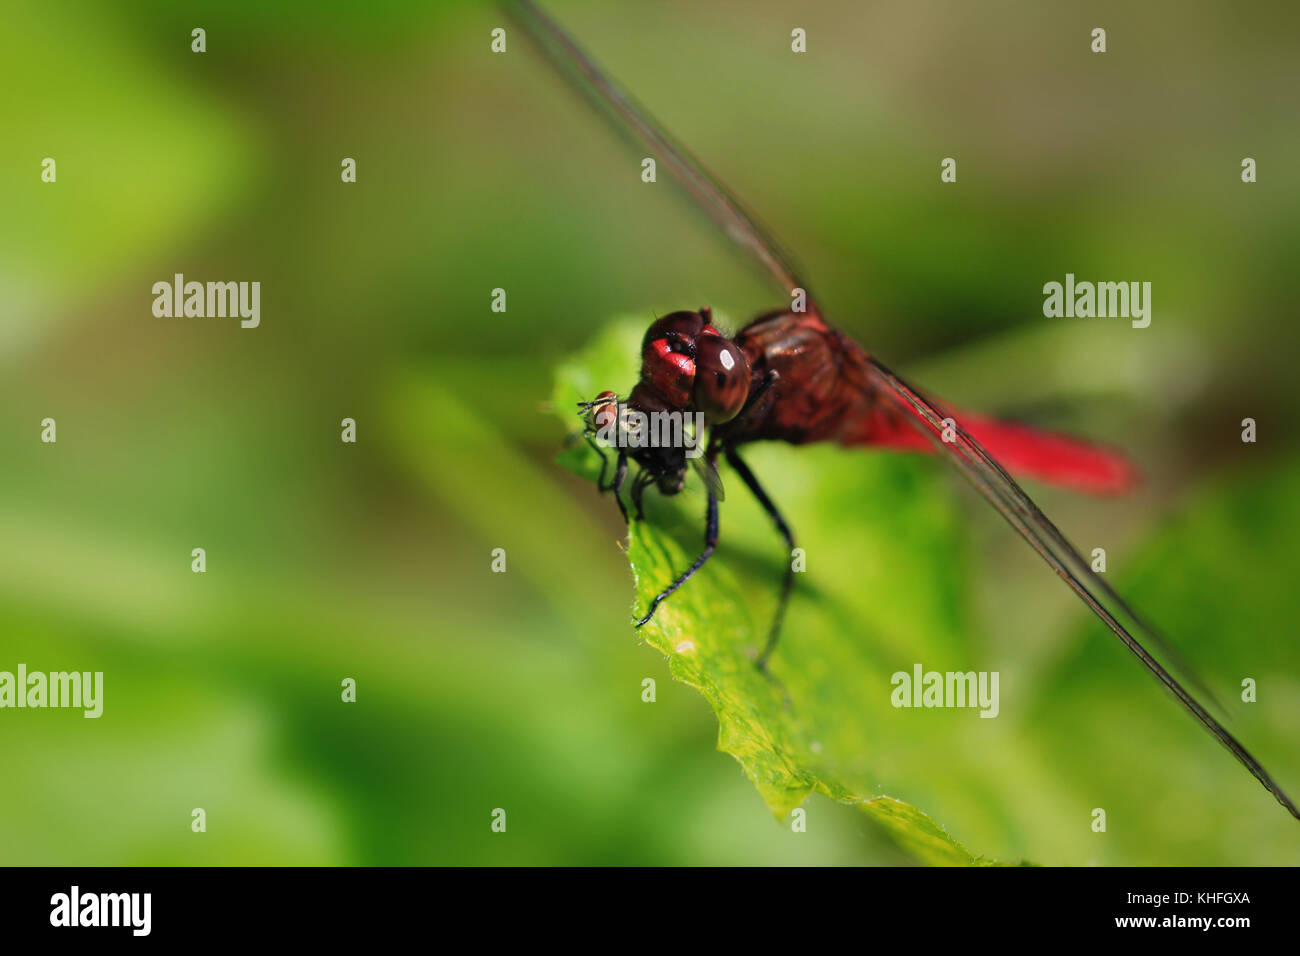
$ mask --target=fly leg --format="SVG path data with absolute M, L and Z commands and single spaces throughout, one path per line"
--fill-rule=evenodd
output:
M 605 483 L 605 478 L 608 465 L 608 457 L 605 452 L 604 448 L 599 445 L 592 434 L 588 433 L 584 436 L 587 443 L 600 457 L 602 463 L 600 474 L 598 478 L 598 490 L 603 493 L 611 489 Z
M 633 485 L 631 493 L 637 521 L 644 521 L 643 504 L 643 490 L 655 480 L 651 472 L 642 470 L 638 475 Z
M 732 447 L 727 447 L 725 454 L 728 462 L 737 473 L 773 521 L 778 531 L 782 535 L 789 551 L 793 551 L 796 546 L 792 532 L 781 514 L 749 468 Z M 777 645 L 781 628 L 793 587 L 794 577 L 793 561 L 786 566 L 779 603 L 765 646 L 757 661 L 760 670 L 766 671 L 768 662 Z
M 621 490 L 627 475 L 627 455 L 625 451 L 620 450 L 617 460 L 614 477 L 608 488 L 602 488 L 601 491 L 612 491 L 625 523 L 630 523 L 628 513 L 621 497 Z M 604 469 L 602 465 L 602 478 Z
M 603 493 L 612 491 L 623 515 L 624 521 L 628 522 L 628 514 L 621 498 L 620 491 L 627 474 L 627 454 L 620 450 L 614 476 L 609 485 L 605 485 L 605 476 L 608 465 L 608 458 L 602 448 L 589 433 L 586 437 L 587 442 L 600 455 L 602 462 L 601 471 L 598 481 L 598 489 Z M 634 482 L 632 490 L 633 499 L 636 504 L 637 520 L 642 520 L 641 491 L 646 473 L 640 472 Z
M 634 623 L 639 628 L 651 620 L 658 606 L 678 589 L 697 572 L 714 552 L 719 537 L 718 502 L 716 495 L 710 490 L 708 497 L 706 520 L 705 546 L 703 551 L 691 567 L 678 577 L 672 584 L 662 591 L 653 599 L 645 616 Z

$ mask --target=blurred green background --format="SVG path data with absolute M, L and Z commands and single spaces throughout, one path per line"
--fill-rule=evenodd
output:
M 814 797 L 806 835 L 775 823 L 734 760 L 715 751 L 716 719 L 628 626 L 631 586 L 614 505 L 552 462 L 565 434 L 547 405 L 553 369 L 613 318 L 711 304 L 735 325 L 784 301 L 663 183 L 641 184 L 638 162 L 494 6 L 469 3 L 12 3 L 0 53 L 0 669 L 104 670 L 106 712 L 0 711 L 0 864 L 465 864 L 908 863 L 857 812 Z M 1232 728 L 1293 795 L 1300 790 L 1300 651 L 1294 639 L 1300 476 L 1294 432 L 1300 136 L 1294 117 L 1300 11 L 1293 4 L 852 2 L 555 3 L 547 6 L 797 252 L 832 318 L 891 365 L 955 403 L 1077 431 L 1126 447 L 1149 478 L 1139 495 L 1106 502 L 1029 489 L 1080 548 L 1107 547 L 1111 580 L 1174 636 L 1229 706 Z M 1143 674 L 997 517 L 933 461 L 965 536 L 960 554 L 924 553 L 905 528 L 864 550 L 865 587 L 888 591 L 893 564 L 916 582 L 960 569 L 975 620 L 967 648 L 1002 672 L 1003 715 L 952 783 L 949 752 L 922 747 L 921 721 L 891 720 L 880 742 L 883 789 L 926 810 L 976 854 L 1049 863 L 1297 863 L 1300 827 Z M 192 280 L 260 280 L 262 327 L 243 331 L 233 319 L 155 319 L 151 286 L 179 271 Z M 1043 318 L 1041 286 L 1065 276 L 1153 282 L 1153 323 Z M 850 453 L 770 448 L 763 464 L 814 490 L 819 462 L 852 468 Z M 1259 681 L 1259 703 L 1234 705 L 1244 676 Z M 1110 833 L 1089 832 L 1091 807 L 1109 807 Z M 809 53 L 788 52 L 792 27 L 808 30 Z M 488 52 L 495 26 L 510 31 L 506 56 Z M 940 184 L 939 160 L 957 158 L 958 183 Z M 1108 29 L 1108 53 L 1088 51 L 1094 26 Z M 39 442 L 42 418 L 58 420 L 58 444 Z M 357 444 L 339 442 L 341 418 L 357 419 Z M 1259 183 L 1240 182 L 1244 156 L 1259 161 Z M 342 157 L 357 159 L 358 183 L 340 183 Z M 1239 441 L 1245 416 L 1259 421 L 1258 444 Z M 207 53 L 190 53 L 190 29 L 207 29 Z M 190 833 L 191 808 L 206 808 L 207 833 Z M 339 702 L 342 678 L 357 679 L 357 703 Z M 58 183 L 39 181 L 45 156 L 57 159 Z M 641 702 L 642 678 L 657 678 L 658 702 Z M 193 547 L 207 549 L 207 573 L 190 572 Z M 495 807 L 508 810 L 508 833 L 490 832 Z M 488 310 L 495 287 L 507 289 L 508 312 Z M 508 573 L 489 572 L 496 547 L 507 549 Z

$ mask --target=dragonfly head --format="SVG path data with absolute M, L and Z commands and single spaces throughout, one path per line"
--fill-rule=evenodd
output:
M 678 410 L 693 410 L 703 413 L 710 424 L 719 424 L 730 420 L 738 414 L 748 397 L 751 381 L 750 367 L 744 351 L 712 325 L 710 310 L 706 307 L 697 312 L 684 311 L 672 313 L 655 321 L 646 332 L 642 345 L 641 387 L 656 393 L 664 405 Z

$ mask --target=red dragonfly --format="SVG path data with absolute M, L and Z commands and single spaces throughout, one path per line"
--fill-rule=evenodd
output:
M 640 468 L 629 489 L 639 520 L 645 487 L 670 496 L 683 489 L 689 466 L 695 464 L 708 489 L 704 549 L 697 559 L 653 599 L 637 627 L 650 621 L 659 605 L 687 582 L 714 553 L 719 537 L 718 504 L 723 492 L 714 465 L 722 456 L 771 518 L 789 549 L 795 548 L 794 532 L 740 455 L 740 448 L 754 441 L 822 442 L 940 453 L 951 461 L 1159 682 L 1298 820 L 1300 811 L 1242 744 L 1134 637 L 1123 618 L 1190 676 L 1174 649 L 1105 582 L 1020 487 L 1009 472 L 1090 493 L 1119 494 L 1136 483 L 1136 471 L 1121 454 L 1072 437 L 945 408 L 899 377 L 854 341 L 830 325 L 786 253 L 719 182 L 531 0 L 515 0 L 517 15 L 555 64 L 628 134 L 670 171 L 704 212 L 773 276 L 792 300 L 807 302 L 804 311 L 782 310 L 760 316 L 729 339 L 713 325 L 709 308 L 672 313 L 653 322 L 643 339 L 641 376 L 624 402 L 609 390 L 580 405 L 589 443 L 605 456 L 593 434 L 620 427 L 624 408 L 637 413 L 701 413 L 709 431 L 703 461 L 689 456 L 682 445 L 619 446 L 613 477 L 607 485 L 602 466 L 600 489 L 612 492 L 626 520 L 628 513 L 620 495 L 632 460 Z M 764 670 L 776 646 L 793 583 L 793 567 L 788 561 L 777 612 L 758 663 Z M 1188 676 L 1204 695 L 1214 700 L 1202 683 Z

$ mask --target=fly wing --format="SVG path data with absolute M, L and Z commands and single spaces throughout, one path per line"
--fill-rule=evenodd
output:
M 1147 669 L 1293 816 L 1300 820 L 1300 811 L 1252 755 L 1155 659 L 1119 620 L 1122 615 L 1168 652 L 1166 644 L 1091 568 L 1087 562 L 1008 474 L 961 425 L 949 426 L 952 441 L 943 441 L 946 414 L 874 358 L 870 360 L 879 395 L 887 399 L 950 460 Z
M 688 459 L 694 470 L 711 493 L 720 501 L 725 500 L 725 491 L 722 481 L 714 464 L 707 457 L 699 456 Z
M 772 275 L 787 293 L 796 288 L 807 289 L 790 257 L 726 189 L 625 90 L 606 74 L 566 32 L 531 0 L 508 0 L 506 6 L 534 37 L 555 66 L 609 117 L 616 128 L 635 143 L 648 149 L 660 165 L 668 168 L 696 203 L 732 240 Z M 809 293 L 809 310 L 815 309 Z

